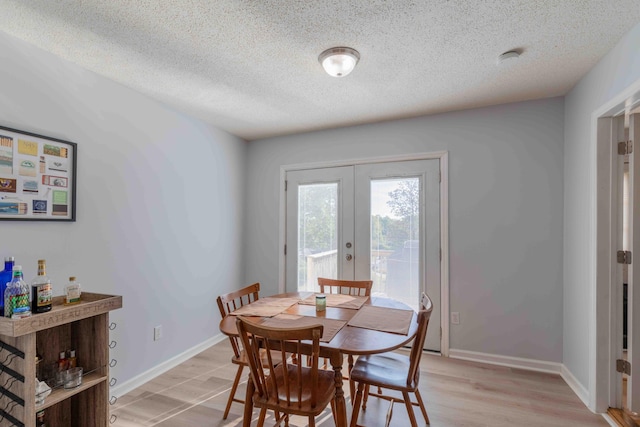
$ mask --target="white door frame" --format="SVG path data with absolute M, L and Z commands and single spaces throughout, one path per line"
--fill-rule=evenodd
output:
M 622 408 L 622 398 L 621 394 L 622 380 L 621 374 L 616 372 L 614 361 L 622 357 L 623 336 L 622 331 L 622 286 L 621 267 L 617 262 L 615 254 L 618 249 L 622 249 L 622 243 L 619 238 L 620 197 L 619 182 L 620 157 L 617 153 L 617 141 L 621 141 L 624 136 L 624 124 L 620 127 L 620 119 L 611 116 L 598 118 L 598 147 L 597 156 L 598 166 L 597 173 L 599 182 L 606 185 L 606 195 L 603 187 L 598 196 L 598 217 L 597 254 L 600 264 L 597 272 L 598 276 L 597 280 L 607 284 L 598 288 L 594 298 L 597 310 L 607 310 L 607 319 L 609 342 L 602 348 L 598 348 L 599 357 L 603 359 L 601 363 L 607 370 L 607 386 L 610 391 L 607 397 L 606 406 L 599 412 L 605 412 L 608 407 Z
M 634 413 L 640 412 L 640 329 L 638 320 L 640 312 L 640 293 L 638 289 L 640 285 L 640 270 L 637 260 L 628 266 L 627 337 L 627 360 L 630 364 L 630 374 L 627 378 L 626 394 L 627 398 L 623 407 Z M 640 154 L 636 148 L 629 155 L 629 200 L 629 250 L 638 254 L 640 239 Z M 628 127 L 629 137 L 635 145 L 640 138 L 640 113 L 630 114 Z
M 620 376 L 615 371 L 614 366 L 617 348 L 622 348 L 622 326 L 620 321 L 615 319 L 620 317 L 616 284 L 618 276 L 614 255 L 616 250 L 613 246 L 617 244 L 617 210 L 617 195 L 611 191 L 617 178 L 617 152 L 613 153 L 612 140 L 618 137 L 618 131 L 615 127 L 613 118 L 637 106 L 640 95 L 640 79 L 617 96 L 593 112 L 591 120 L 592 150 L 592 187 L 595 195 L 592 199 L 592 210 L 595 214 L 592 222 L 593 264 L 591 287 L 592 302 L 588 327 L 591 332 L 589 348 L 589 373 L 588 396 L 581 396 L 590 409 L 597 413 L 606 413 L 609 406 L 614 407 L 622 400 L 617 390 L 617 380 Z
M 441 310 L 441 353 L 444 357 L 449 355 L 449 252 L 448 205 L 448 151 L 439 151 L 428 153 L 419 153 L 407 155 L 343 160 L 331 162 L 324 162 L 284 165 L 280 167 L 280 200 L 279 223 L 279 245 L 282 249 L 279 253 L 279 292 L 285 292 L 285 260 L 284 249 L 286 238 L 286 227 L 285 220 L 286 204 L 285 179 L 287 171 L 376 163 L 416 160 L 438 159 L 441 173 L 440 188 L 440 236 L 442 255 L 440 266 L 441 274 L 441 296 L 440 300 Z

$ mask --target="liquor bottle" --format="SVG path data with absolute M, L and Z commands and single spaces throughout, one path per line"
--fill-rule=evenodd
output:
M 52 288 L 50 280 L 46 274 L 46 260 L 38 260 L 38 274 L 32 282 L 31 289 L 31 309 L 32 313 L 42 313 L 50 311 L 52 307 Z
M 66 358 L 66 353 L 67 352 L 64 351 L 60 352 L 59 358 L 57 362 L 57 380 L 56 384 L 61 386 L 64 382 L 64 378 L 65 372 L 68 368 L 68 361 Z
M 68 369 L 76 368 L 77 364 L 76 354 L 75 350 L 70 350 L 69 352 L 69 356 L 67 359 L 67 365 Z
M 64 304 L 67 305 L 79 303 L 81 300 L 81 288 L 80 284 L 76 281 L 76 277 L 72 275 L 69 279 L 69 284 L 65 288 L 65 300 Z
M 15 261 L 15 257 L 9 256 L 5 257 L 4 266 L 4 270 L 0 271 L 0 313 L 4 314 L 4 294 L 8 283 L 12 280 L 13 274 L 13 266 Z
M 3 301 L 4 299 L 4 314 L 3 312 L 4 317 L 11 318 L 12 312 L 11 305 L 11 301 L 12 297 L 15 293 L 13 287 L 13 279 L 12 281 L 7 283 L 5 289 L 4 296 Z
M 14 265 L 13 270 L 13 280 L 7 285 L 7 289 L 5 293 L 5 316 L 16 319 L 31 316 L 29 296 L 29 287 L 23 279 L 22 269 L 22 265 Z

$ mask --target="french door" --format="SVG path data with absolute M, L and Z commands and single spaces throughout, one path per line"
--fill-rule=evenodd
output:
M 421 292 L 427 292 L 434 304 L 425 346 L 429 350 L 440 351 L 440 295 L 441 283 L 440 260 L 440 182 L 439 160 L 431 159 L 366 164 L 290 171 L 286 173 L 286 233 L 285 282 L 287 291 L 318 291 L 317 277 L 337 278 L 351 280 L 374 280 L 372 294 L 398 299 L 417 310 Z

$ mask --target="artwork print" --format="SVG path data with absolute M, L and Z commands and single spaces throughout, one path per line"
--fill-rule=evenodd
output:
M 72 142 L 0 126 L 0 220 L 32 220 L 75 221 L 77 148 L 77 144 Z

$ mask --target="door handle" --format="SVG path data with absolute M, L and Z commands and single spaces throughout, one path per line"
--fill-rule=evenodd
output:
M 353 257 L 352 256 L 351 254 L 347 254 L 346 256 L 346 260 L 349 261 L 351 261 Z

